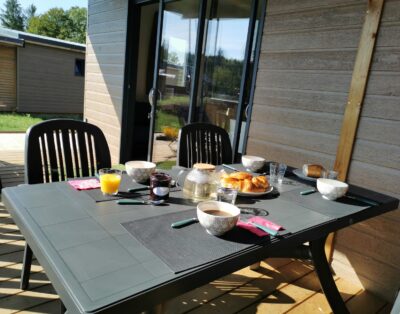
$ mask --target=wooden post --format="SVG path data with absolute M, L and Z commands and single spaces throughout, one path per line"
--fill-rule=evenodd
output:
M 382 10 L 383 10 L 384 0 L 368 0 L 366 15 L 362 30 L 351 81 L 348 99 L 344 115 L 337 152 L 335 161 L 334 170 L 338 172 L 338 179 L 342 181 L 346 180 L 350 164 L 360 116 L 369 74 L 370 67 L 374 50 L 377 33 L 379 28 Z M 333 254 L 334 232 L 327 238 L 325 250 L 330 261 Z

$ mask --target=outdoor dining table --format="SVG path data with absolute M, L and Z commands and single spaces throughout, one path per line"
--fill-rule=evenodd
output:
M 355 186 L 350 186 L 347 196 L 335 201 L 324 200 L 319 193 L 304 195 L 299 194 L 315 183 L 302 180 L 293 175 L 290 167 L 282 184 L 272 192 L 260 197 L 238 197 L 237 204 L 244 213 L 262 211 L 267 214 L 266 218 L 282 226 L 284 230 L 277 236 L 257 237 L 244 229 L 240 232 L 235 231 L 218 238 L 210 235 L 197 223 L 178 229 L 171 229 L 171 222 L 196 216 L 196 204 L 184 198 L 180 188 L 171 190 L 169 202 L 163 206 L 139 205 L 119 205 L 112 196 L 108 199 L 102 196 L 100 190 L 78 191 L 65 182 L 17 186 L 3 189 L 2 194 L 3 201 L 52 283 L 68 313 L 124 313 L 138 312 L 149 309 L 183 293 L 266 258 L 288 256 L 312 260 L 329 304 L 335 313 L 348 313 L 335 285 L 324 251 L 325 241 L 329 233 L 397 208 L 399 201 L 395 198 Z M 148 198 L 148 191 L 141 191 L 129 197 Z M 137 185 L 128 179 L 124 188 Z M 177 171 L 170 171 L 171 176 L 176 177 Z M 232 165 L 241 170 L 241 165 Z M 122 197 L 128 197 L 127 193 L 122 193 Z

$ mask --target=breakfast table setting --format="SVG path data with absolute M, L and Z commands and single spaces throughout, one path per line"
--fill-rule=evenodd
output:
M 53 284 L 68 313 L 119 313 L 129 310 L 137 312 L 150 309 L 178 295 L 266 258 L 281 256 L 312 260 L 323 290 L 334 313 L 348 313 L 334 282 L 324 251 L 325 240 L 329 233 L 397 208 L 399 202 L 395 198 L 336 180 L 337 173 L 327 170 L 319 165 L 304 165 L 301 170 L 255 156 L 242 156 L 242 163 L 216 166 L 205 163 L 196 164 L 190 169 L 175 167 L 170 170 L 158 170 L 153 162 L 131 161 L 125 164 L 125 171 L 114 169 L 99 169 L 97 177 L 7 188 L 3 189 L 3 201 Z

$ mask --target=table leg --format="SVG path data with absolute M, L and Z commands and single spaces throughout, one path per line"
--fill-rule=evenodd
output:
M 67 310 L 64 304 L 61 300 L 60 298 L 60 313 L 63 314 L 67 312 Z
M 325 251 L 324 252 L 325 242 L 327 237 L 325 236 L 321 238 L 310 242 L 310 249 L 316 272 L 319 278 L 322 289 L 333 312 L 336 314 L 341 313 L 348 314 L 349 312 L 337 288 L 331 272 L 329 264 L 326 258 Z
M 24 252 L 22 269 L 21 274 L 20 290 L 27 290 L 29 285 L 30 272 L 33 255 L 33 253 L 31 249 L 27 243 L 26 242 Z

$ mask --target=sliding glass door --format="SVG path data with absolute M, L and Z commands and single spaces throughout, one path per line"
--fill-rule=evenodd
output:
M 136 26 L 139 42 L 136 53 L 130 53 L 137 59 L 127 65 L 134 68 L 135 95 L 134 100 L 124 105 L 134 107 L 131 112 L 142 112 L 136 107 L 149 108 L 147 116 L 142 115 L 141 122 L 148 120 L 148 140 L 147 159 L 159 162 L 169 160 L 173 162 L 176 152 L 176 138 L 179 128 L 188 123 L 197 122 L 205 122 L 220 126 L 229 133 L 235 153 L 241 153 L 242 149 L 241 145 L 245 126 L 245 113 L 250 92 L 256 44 L 257 22 L 261 15 L 258 0 L 184 0 L 162 1 L 143 1 L 133 6 L 133 10 L 137 10 L 135 17 L 140 20 Z M 131 149 L 125 159 L 135 159 L 135 150 Z M 133 120 L 138 122 L 138 116 Z

